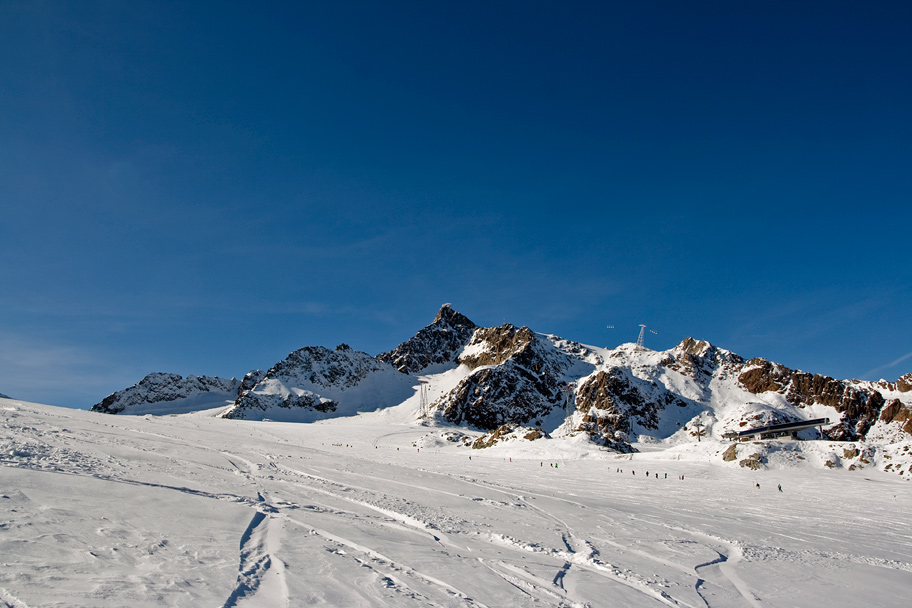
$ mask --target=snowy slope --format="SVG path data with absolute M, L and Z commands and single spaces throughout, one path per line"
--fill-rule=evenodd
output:
M 728 446 L 708 438 L 671 446 L 640 444 L 640 453 L 620 454 L 604 451 L 581 435 L 531 441 L 518 438 L 473 451 L 458 435 L 476 438 L 479 432 L 396 421 L 416 418 L 418 402 L 414 394 L 401 405 L 376 412 L 306 424 L 217 419 L 218 410 L 165 417 L 116 416 L 6 400 L 0 401 L 0 605 L 90 607 L 149 606 L 367 606 L 552 607 L 906 606 L 912 582 L 912 539 L 907 530 L 912 486 L 874 468 L 832 469 L 804 464 L 780 441 L 766 468 L 755 470 L 713 455 Z M 433 379 L 435 395 L 459 383 L 468 369 L 454 368 Z M 844 442 L 813 442 L 820 450 L 843 450 Z

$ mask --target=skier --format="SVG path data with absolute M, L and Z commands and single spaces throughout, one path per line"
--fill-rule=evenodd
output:
M 782 492 L 782 489 L 781 484 L 778 484 L 778 491 L 781 492 Z
M 760 484 L 758 483 L 756 483 L 756 488 L 758 489 L 760 488 Z

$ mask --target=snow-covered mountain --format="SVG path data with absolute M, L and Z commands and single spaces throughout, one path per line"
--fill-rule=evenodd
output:
M 491 430 L 507 422 L 552 426 L 559 425 L 564 417 L 562 389 L 569 380 L 591 372 L 599 359 L 592 351 L 580 345 L 537 334 L 526 327 L 517 328 L 509 323 L 498 327 L 477 329 L 456 359 L 458 363 L 471 371 L 458 385 L 434 402 L 432 409 L 446 421 L 455 424 L 467 424 L 478 429 Z
M 240 381 L 153 374 L 131 389 L 113 394 L 92 409 L 110 413 L 172 413 L 181 405 L 200 409 L 191 396 L 234 400 L 222 418 L 305 422 L 395 408 L 413 421 L 461 426 L 478 431 L 500 431 L 497 437 L 520 436 L 564 438 L 579 437 L 624 453 L 635 450 L 634 444 L 657 443 L 676 445 L 704 437 L 721 440 L 724 433 L 778 423 L 828 418 L 821 437 L 816 429 L 802 431 L 802 437 L 887 444 L 912 440 L 912 373 L 892 382 L 842 380 L 801 372 L 761 358 L 747 359 L 707 342 L 688 338 L 668 351 L 654 351 L 629 343 L 610 349 L 589 346 L 508 324 L 497 327 L 480 327 L 446 303 L 431 323 L 394 349 L 373 357 L 342 344 L 334 349 L 307 347 L 297 350 L 265 372 L 256 369 Z
M 177 374 L 163 373 L 151 373 L 136 384 L 126 389 L 113 393 L 91 408 L 92 411 L 112 414 L 157 415 L 185 413 L 227 405 L 236 398 L 240 382 L 234 378 L 228 379 L 217 377 L 189 375 L 185 378 Z
M 390 363 L 342 344 L 332 350 L 322 347 L 307 347 L 297 350 L 263 374 L 257 370 L 246 376 L 234 405 L 223 413 L 221 417 L 235 419 L 266 419 L 293 422 L 311 422 L 319 419 L 355 414 L 359 412 L 397 405 L 413 394 L 414 379 L 393 367 Z

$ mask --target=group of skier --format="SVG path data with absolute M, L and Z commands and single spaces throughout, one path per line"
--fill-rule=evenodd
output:
M 779 492 L 783 492 L 781 484 L 777 484 L 777 487 Z M 756 489 L 760 489 L 760 485 L 758 481 L 755 485 Z
M 617 468 L 616 471 L 618 473 L 623 473 L 623 469 Z M 679 475 L 678 478 L 680 480 L 684 480 L 684 475 Z M 659 473 L 654 473 L 654 476 L 657 480 L 659 477 Z M 647 479 L 650 475 L 649 471 L 646 471 L 645 475 L 646 475 Z M 634 470 L 630 471 L 634 477 L 636 474 Z M 667 471 L 664 475 L 664 479 L 668 478 Z

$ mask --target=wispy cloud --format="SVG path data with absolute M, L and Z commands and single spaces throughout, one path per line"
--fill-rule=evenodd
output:
M 880 372 L 894 367 L 906 360 L 912 358 L 912 351 L 887 364 L 875 368 L 864 373 L 861 377 L 864 379 L 881 379 L 876 377 Z
M 11 334 L 2 334 L 0 338 L 0 392 L 19 399 L 73 407 L 87 407 L 111 392 L 129 385 L 138 380 L 137 372 L 116 361 L 114 357 L 107 357 L 88 348 L 38 341 Z

